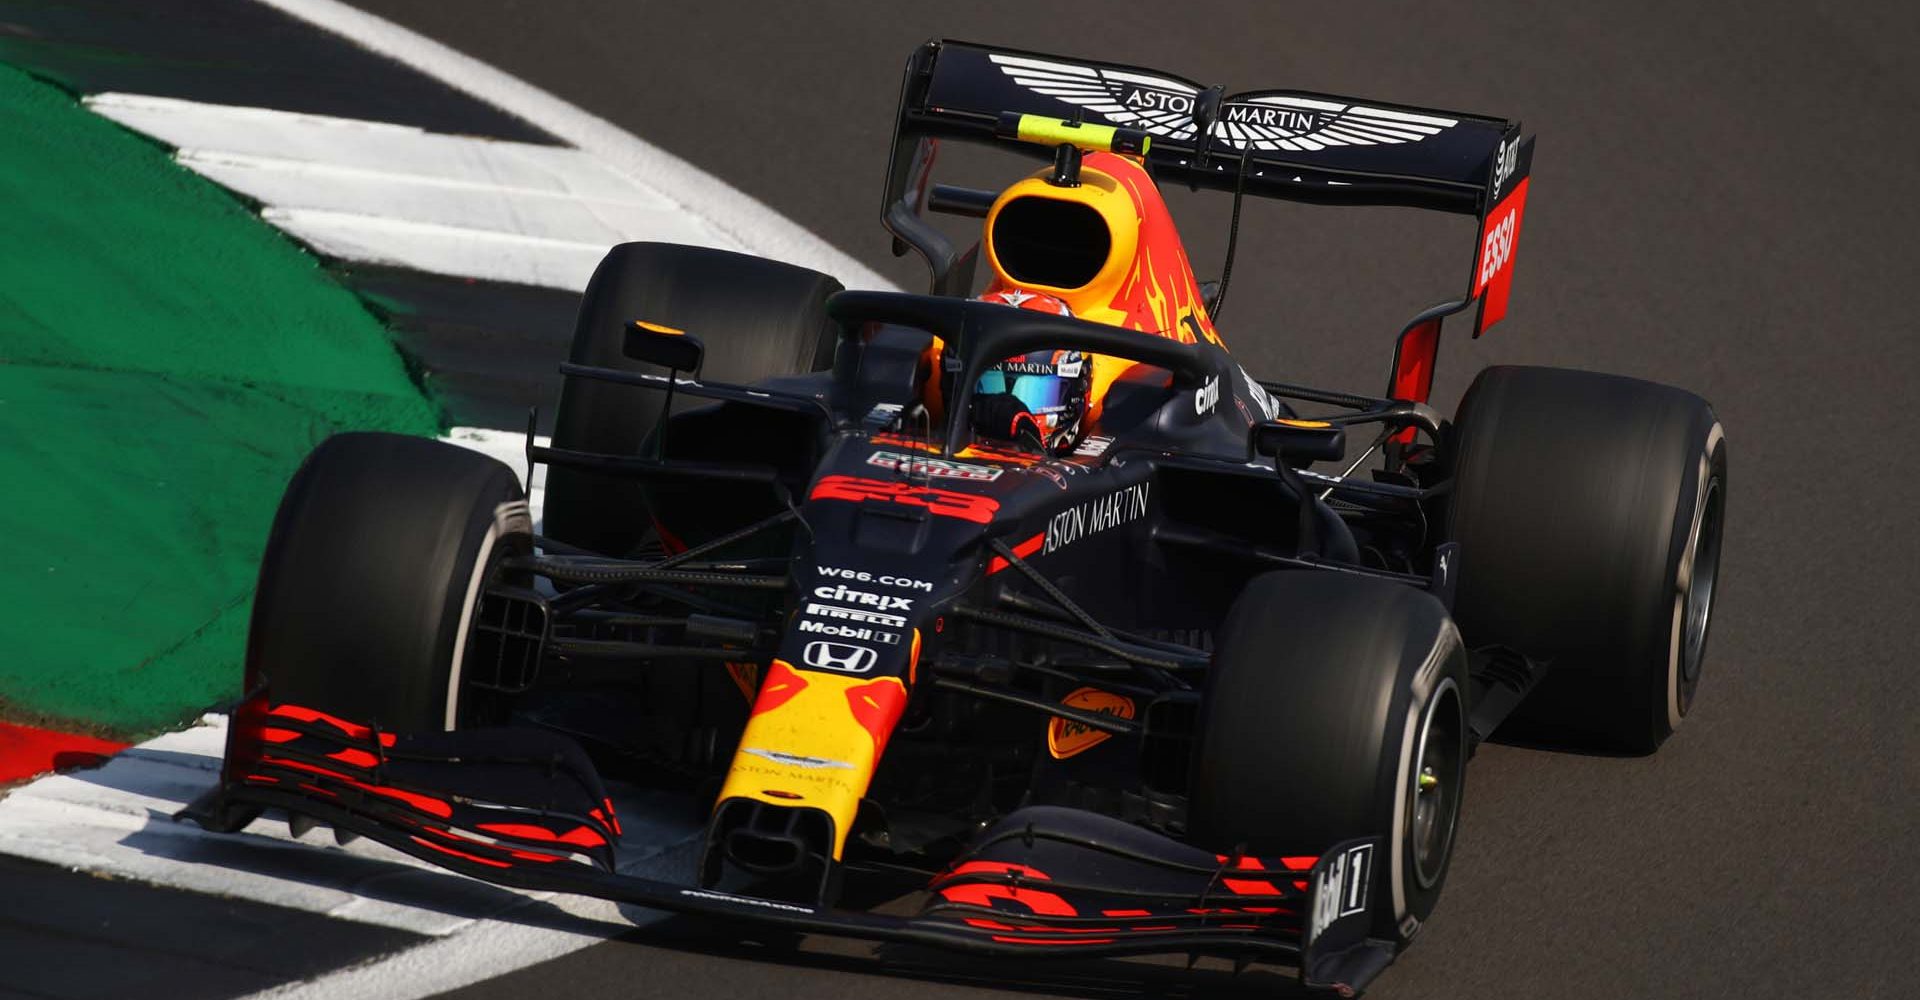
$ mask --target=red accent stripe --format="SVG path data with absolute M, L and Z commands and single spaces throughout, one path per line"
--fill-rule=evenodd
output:
M 485 849 L 502 850 L 512 857 L 544 863 L 563 861 L 563 857 L 511 848 L 461 836 L 429 826 L 423 826 L 419 828 L 443 840 Z M 483 863 L 491 863 L 487 859 L 466 854 L 461 855 Z
M 47 771 L 96 766 L 112 755 L 126 748 L 128 744 L 74 734 L 66 734 L 23 726 L 0 723 L 0 782 L 22 779 Z
M 1144 917 L 1152 915 L 1149 910 L 1141 909 L 1107 909 L 1102 911 L 1102 916 L 1113 917 Z
M 268 714 L 307 723 L 319 722 L 335 727 L 354 739 L 370 739 L 374 735 L 371 728 L 344 720 L 308 707 L 292 704 L 282 704 L 271 709 Z M 379 734 L 380 746 L 393 747 L 396 737 L 392 733 L 383 732 Z
M 540 826 L 525 824 L 483 824 L 475 825 L 478 830 L 503 836 L 528 840 L 567 844 L 586 847 L 597 847 L 606 845 L 606 839 L 587 826 L 580 826 L 564 834 L 559 834 Z
M 1036 534 L 1013 548 L 1015 555 L 1023 559 L 1028 558 L 1040 549 L 1044 543 L 1045 536 L 1044 532 Z M 1000 572 L 1012 564 L 1003 557 L 997 555 L 990 561 L 987 571 L 987 576 Z
M 883 756 L 887 742 L 905 707 L 906 695 L 903 686 L 893 679 L 881 679 L 847 689 L 845 695 L 851 715 L 872 737 L 874 744 L 874 756 L 876 760 Z
M 688 545 L 664 525 L 656 516 L 650 519 L 666 554 L 670 556 L 679 554 L 687 549 Z
M 405 803 L 420 811 L 445 819 L 452 816 L 452 805 L 427 796 L 363 782 L 329 770 L 282 758 L 262 757 L 263 765 L 285 767 L 316 774 L 351 785 L 369 792 Z
M 1239 895 L 1273 896 L 1282 895 L 1281 891 L 1270 882 L 1262 880 L 1252 880 L 1223 878 L 1221 882 L 1232 892 Z
M 944 875 L 942 879 L 968 874 L 979 873 L 1004 875 L 1009 873 L 1039 880 L 1049 880 L 1049 876 L 1038 870 L 1021 864 L 1004 862 L 981 860 L 972 860 L 960 864 Z M 1147 911 L 1139 911 L 1143 914 Z
M 774 711 L 788 702 L 808 685 L 806 679 L 793 670 L 784 660 L 774 659 L 771 663 L 750 714 L 758 715 Z
M 458 857 L 481 864 L 499 868 L 508 868 L 512 867 L 510 863 L 485 858 L 465 852 L 439 845 L 418 836 L 411 836 L 410 839 L 419 844 L 445 854 Z
M 999 943 L 1004 943 L 1046 945 L 1101 945 L 1114 943 L 1114 939 L 1109 938 L 1103 939 L 1034 938 L 1022 937 L 1007 935 L 993 935 L 992 940 Z
M 1436 317 L 1406 328 L 1401 334 L 1396 347 L 1389 393 L 1391 399 L 1428 402 L 1434 377 L 1442 318 Z M 1394 433 L 1391 439 L 1403 445 L 1414 442 L 1416 430 L 1410 426 Z
M 874 480 L 844 475 L 828 475 L 818 481 L 809 495 L 809 500 L 884 501 L 927 508 L 933 515 L 957 518 L 983 524 L 990 523 L 999 506 L 998 500 L 985 496 L 929 487 L 916 487 L 909 483 Z
M 378 758 L 374 755 L 365 751 L 352 748 L 347 748 L 340 751 L 325 755 L 330 759 L 352 766 L 364 768 L 371 768 L 378 764 Z

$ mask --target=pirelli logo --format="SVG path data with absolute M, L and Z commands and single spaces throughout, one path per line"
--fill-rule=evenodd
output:
M 837 620 L 893 628 L 903 628 L 907 621 L 906 617 L 861 609 L 809 602 L 806 606 L 805 615 L 812 618 Z

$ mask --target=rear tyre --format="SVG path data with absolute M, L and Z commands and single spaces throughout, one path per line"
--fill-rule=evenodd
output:
M 1462 800 L 1467 753 L 1465 652 L 1444 608 L 1428 594 L 1385 581 L 1331 573 L 1277 572 L 1254 578 L 1236 600 L 1219 632 L 1204 703 L 1189 805 L 1189 826 L 1194 842 L 1215 850 L 1294 854 L 1321 853 L 1345 839 L 1380 836 L 1371 891 L 1374 936 L 1402 945 L 1412 938 L 1437 904 L 1449 863 Z
M 265 685 L 270 702 L 296 704 L 392 730 L 432 731 L 454 729 L 462 717 L 458 665 L 468 625 L 490 564 L 530 536 L 531 526 L 519 481 L 506 465 L 478 453 L 427 439 L 380 433 L 334 435 L 315 449 L 292 479 L 279 507 L 262 563 L 247 646 L 247 690 Z
M 1453 435 L 1455 486 L 1449 513 L 1450 537 L 1460 545 L 1460 572 L 1454 614 L 1469 645 L 1504 644 L 1548 665 L 1546 676 L 1500 731 L 1503 738 L 1593 750 L 1647 754 L 1661 745 L 1688 713 L 1699 683 L 1717 583 L 1726 494 L 1727 457 L 1723 431 L 1707 401 L 1683 390 L 1618 376 L 1546 368 L 1500 367 L 1483 370 L 1465 395 Z
M 832 363 L 836 329 L 825 313 L 825 301 L 842 286 L 826 274 L 762 258 L 698 247 L 653 243 L 629 243 L 614 247 L 599 265 L 584 294 L 569 358 L 573 363 L 629 371 L 656 371 L 657 367 L 627 358 L 623 352 L 624 332 L 636 318 L 681 329 L 700 337 L 706 347 L 702 378 L 746 384 L 772 376 L 820 371 Z M 563 542 L 608 554 L 628 555 L 639 546 L 651 525 L 640 483 L 554 466 L 548 472 L 544 510 L 544 533 Z M 664 394 L 587 379 L 566 378 L 561 393 L 553 440 L 557 448 L 636 457 L 661 420 Z M 675 410 L 710 402 L 683 395 L 675 400 Z

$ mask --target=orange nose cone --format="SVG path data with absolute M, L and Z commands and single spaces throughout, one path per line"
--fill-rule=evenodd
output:
M 782 806 L 819 808 L 834 821 L 833 857 L 838 858 L 892 731 L 905 707 L 906 693 L 902 680 L 890 677 L 864 681 L 855 676 L 821 671 L 797 671 L 787 662 L 775 659 L 768 671 L 715 806 L 740 797 Z

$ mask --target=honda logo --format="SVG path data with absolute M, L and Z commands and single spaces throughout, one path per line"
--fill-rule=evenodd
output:
M 851 673 L 866 673 L 874 667 L 878 656 L 872 648 L 852 644 L 823 641 L 812 641 L 805 647 L 803 659 L 806 665 L 813 668 Z

